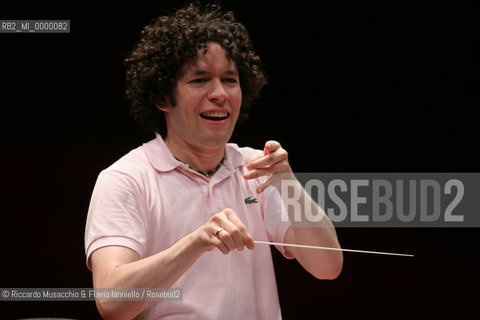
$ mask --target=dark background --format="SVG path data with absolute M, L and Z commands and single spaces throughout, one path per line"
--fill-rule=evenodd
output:
M 260 148 L 267 139 L 276 139 L 289 151 L 292 168 L 298 172 L 476 172 L 479 168 L 477 110 L 480 102 L 479 85 L 480 60 L 479 24 L 480 8 L 474 1 L 459 3 L 377 3 L 337 2 L 327 5 L 310 2 L 224 1 L 247 27 L 265 64 L 270 79 L 262 97 L 250 114 L 250 121 L 238 127 L 232 140 L 240 144 Z M 0 96 L 2 161 L 1 264 L 0 287 L 55 288 L 91 287 L 91 275 L 85 265 L 83 234 L 90 196 L 98 173 L 133 148 L 152 138 L 140 132 L 128 115 L 124 94 L 125 72 L 122 61 L 137 40 L 143 26 L 167 10 L 181 6 L 184 1 L 119 2 L 110 6 L 83 2 L 55 4 L 22 1 L 16 4 L 1 2 L 0 19 L 71 19 L 71 34 L 0 34 Z M 345 253 L 344 270 L 335 281 L 317 281 L 293 261 L 288 261 L 273 252 L 284 319 L 368 317 L 375 319 L 414 319 L 465 318 L 478 304 L 480 254 L 477 228 L 432 228 L 362 229 L 343 228 L 337 230 L 342 247 L 349 248 L 415 253 L 415 259 Z M 0 306 L 0 319 L 55 316 L 93 320 L 99 317 L 93 302 L 2 302 Z

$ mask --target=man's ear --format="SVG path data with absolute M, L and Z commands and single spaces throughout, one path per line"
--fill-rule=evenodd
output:
M 168 112 L 169 108 L 168 105 L 165 100 L 161 100 L 163 101 L 159 101 L 156 105 L 157 108 L 162 111 L 167 112 Z

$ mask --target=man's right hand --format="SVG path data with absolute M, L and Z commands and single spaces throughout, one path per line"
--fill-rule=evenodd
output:
M 234 249 L 243 250 L 245 246 L 250 249 L 254 248 L 253 238 L 248 232 L 245 226 L 232 209 L 225 209 L 211 217 L 204 225 L 182 238 L 169 248 L 154 255 L 142 259 L 136 252 L 131 249 L 120 246 L 109 246 L 100 248 L 93 252 L 91 257 L 93 274 L 94 288 L 170 288 L 191 266 L 203 253 L 217 248 L 226 255 Z M 96 300 L 98 309 L 104 319 L 130 319 L 134 317 L 154 302 L 150 301 L 134 301 Z
M 209 221 L 193 232 L 194 237 L 195 237 L 203 250 L 207 251 L 211 251 L 217 248 L 223 253 L 227 254 L 231 251 L 236 249 L 242 251 L 245 246 L 249 249 L 253 249 L 254 245 L 253 238 L 250 234 L 245 226 L 237 215 L 233 210 L 227 208 L 211 217 Z

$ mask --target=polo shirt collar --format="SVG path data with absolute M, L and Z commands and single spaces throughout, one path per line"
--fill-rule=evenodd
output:
M 178 167 L 188 169 L 188 166 L 175 158 L 165 143 L 162 137 L 157 132 L 155 139 L 143 144 L 144 150 L 151 164 L 157 171 L 164 172 L 171 171 Z M 239 166 L 245 165 L 248 160 L 244 158 L 243 154 L 238 150 L 239 148 L 236 144 L 228 143 L 225 150 L 226 154 L 224 165 L 231 169 L 234 169 Z
M 162 172 L 166 172 L 171 171 L 178 167 L 188 167 L 188 166 L 177 160 L 166 145 L 162 137 L 156 132 L 156 138 L 148 142 L 143 144 L 144 150 L 152 166 L 158 171 Z
M 233 169 L 240 166 L 246 165 L 247 161 L 248 161 L 240 151 L 238 145 L 233 143 L 228 143 L 226 146 L 226 152 L 225 150 L 226 155 L 224 165 Z

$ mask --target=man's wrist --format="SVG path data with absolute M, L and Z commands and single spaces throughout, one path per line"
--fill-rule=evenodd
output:
M 201 255 L 202 254 L 204 253 L 212 250 L 212 245 L 208 243 L 202 235 L 205 231 L 201 228 L 199 228 L 194 231 L 186 236 L 188 242 L 192 247 L 194 251 Z
M 292 182 L 293 180 L 293 185 L 296 185 L 298 182 L 298 186 L 300 186 L 300 184 L 296 178 L 293 172 L 294 171 L 288 171 L 290 172 L 279 173 L 280 176 L 279 176 L 278 180 L 273 183 L 272 185 L 276 187 L 279 192 L 283 191 L 282 190 L 282 184 L 284 181 L 288 181 L 291 183 L 288 185 L 292 185 L 291 181 Z

